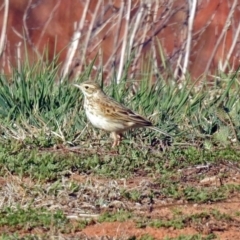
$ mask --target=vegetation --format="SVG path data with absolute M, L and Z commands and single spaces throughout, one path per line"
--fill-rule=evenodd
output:
M 148 206 L 163 200 L 170 204 L 176 203 L 195 204 L 219 202 L 239 194 L 240 185 L 226 181 L 239 171 L 240 109 L 238 72 L 232 75 L 219 74 L 221 80 L 209 87 L 207 83 L 200 86 L 189 81 L 182 84 L 181 88 L 173 81 L 165 82 L 159 74 L 155 76 L 156 81 L 151 82 L 151 64 L 147 64 L 146 74 L 138 82 L 128 78 L 127 65 L 119 86 L 115 82 L 115 75 L 109 84 L 104 83 L 103 88 L 110 95 L 135 111 L 149 118 L 157 127 L 170 134 L 170 138 L 150 129 L 141 129 L 128 132 L 120 147 L 112 150 L 108 135 L 92 128 L 87 122 L 82 105 L 82 94 L 68 81 L 57 82 L 58 67 L 53 63 L 46 65 L 38 63 L 33 66 L 26 65 L 20 70 L 16 70 L 10 79 L 0 74 L 0 182 L 0 228 L 5 229 L 0 239 L 15 239 L 24 236 L 28 239 L 46 238 L 68 234 L 73 235 L 96 222 L 116 222 L 134 220 L 139 227 L 167 228 L 171 227 L 178 229 L 189 226 L 196 228 L 200 235 L 182 236 L 175 239 L 212 239 L 216 237 L 211 230 L 207 236 L 202 237 L 203 229 L 198 227 L 210 219 L 212 221 L 239 224 L 239 214 L 227 215 L 216 210 L 206 213 L 185 215 L 178 212 L 169 219 L 155 219 L 147 220 L 136 213 L 136 206 Z M 86 68 L 78 82 L 84 81 L 91 74 L 92 64 Z M 135 183 L 137 187 L 132 187 L 124 183 L 130 178 L 143 180 Z M 151 235 L 145 234 L 139 239 L 152 239 Z M 95 79 L 101 82 L 101 71 Z

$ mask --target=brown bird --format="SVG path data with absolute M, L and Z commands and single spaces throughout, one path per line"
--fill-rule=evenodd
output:
M 92 81 L 87 81 L 80 84 L 81 85 L 73 84 L 77 87 L 83 92 L 84 96 L 84 108 L 88 119 L 95 127 L 106 131 L 111 132 L 111 136 L 114 141 L 112 147 L 118 146 L 123 136 L 122 133 L 132 128 L 149 127 L 160 132 L 160 133 L 170 136 L 157 128 L 153 126 L 151 122 L 119 103 L 105 94 L 102 90 L 98 84 Z

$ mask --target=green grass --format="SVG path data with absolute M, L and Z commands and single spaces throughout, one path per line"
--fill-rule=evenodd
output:
M 115 213 L 106 212 L 99 216 L 98 221 L 101 222 L 113 222 L 118 221 L 122 222 L 127 220 L 131 218 L 132 216 L 132 214 L 130 212 L 121 210 Z
M 188 235 L 180 235 L 179 237 L 173 238 L 171 238 L 167 237 L 163 239 L 165 240 L 207 240 L 218 239 L 215 234 L 210 234 L 207 236 L 203 236 L 199 234 L 195 234 L 190 236 Z
M 202 151 L 192 148 L 180 150 L 171 150 L 170 154 L 169 152 L 143 151 L 143 152 L 128 148 L 129 147 L 123 143 L 118 152 L 109 153 L 105 155 L 102 149 L 94 149 L 89 153 L 87 149 L 81 148 L 76 152 L 72 152 L 70 148 L 63 149 L 45 148 L 43 149 L 33 145 L 28 149 L 27 145 L 15 142 L 0 144 L 0 173 L 3 175 L 9 172 L 14 175 L 18 175 L 22 177 L 30 177 L 33 179 L 39 179 L 46 181 L 57 179 L 65 172 L 69 171 L 81 174 L 87 174 L 91 173 L 113 178 L 130 177 L 140 173 L 144 175 L 153 176 L 157 174 L 162 176 L 159 179 L 159 186 L 165 191 L 171 192 L 174 198 L 176 184 L 181 182 L 181 174 L 180 169 L 184 169 L 192 166 L 212 164 L 213 167 L 217 162 L 226 161 L 239 162 L 239 155 L 237 150 L 229 149 L 224 149 L 214 152 L 206 151 Z M 189 201 L 196 193 L 190 194 L 196 190 L 190 186 L 185 186 L 185 190 L 181 193 L 188 196 Z M 129 193 L 125 193 L 126 197 L 137 200 L 139 197 L 137 191 Z M 199 181 L 203 176 L 197 175 L 192 177 Z M 209 194 L 214 194 L 214 192 Z
M 175 83 L 168 84 L 161 79 L 150 85 L 148 76 L 141 79 L 141 83 L 133 96 L 131 86 L 135 81 L 124 76 L 120 85 L 112 84 L 108 86 L 104 86 L 104 90 L 110 95 L 127 106 L 140 113 L 150 118 L 156 126 L 167 132 L 173 136 L 172 141 L 174 145 L 181 146 L 185 144 L 196 147 L 211 150 L 221 147 L 229 147 L 236 146 L 239 141 L 239 117 L 240 105 L 238 99 L 239 90 L 238 77 L 237 72 L 236 75 L 223 82 L 222 85 L 216 85 L 207 91 L 203 88 L 197 89 L 188 81 L 180 90 Z M 27 66 L 19 71 L 15 71 L 12 76 L 12 83 L 2 75 L 0 75 L 0 121 L 2 133 L 1 136 L 2 141 L 17 139 L 29 143 L 34 142 L 39 146 L 52 146 L 55 144 L 61 143 L 73 145 L 85 142 L 89 144 L 88 140 L 92 130 L 86 131 L 82 131 L 86 125 L 86 120 L 82 104 L 82 95 L 79 90 L 67 81 L 60 83 L 56 83 L 58 67 L 53 63 L 48 66 L 43 66 L 38 62 L 35 66 L 31 67 Z M 156 132 L 147 130 L 136 131 L 141 140 L 138 144 L 150 146 L 154 138 L 166 141 L 165 137 Z M 82 75 L 80 81 L 84 79 L 91 73 L 91 64 Z M 77 132 L 81 132 L 80 137 L 77 142 L 75 136 Z
M 126 67 L 121 83 L 117 86 L 114 74 L 109 84 L 103 84 L 103 88 L 108 94 L 135 111 L 149 118 L 157 127 L 170 134 L 171 138 L 149 129 L 140 129 L 127 132 L 126 137 L 118 148 L 112 149 L 108 134 L 102 132 L 88 125 L 83 106 L 83 97 L 79 90 L 66 80 L 61 83 L 57 82 L 58 65 L 52 63 L 43 66 L 40 62 L 31 67 L 26 65 L 19 71 L 14 71 L 10 79 L 0 74 L 0 178 L 7 181 L 7 185 L 2 184 L 0 188 L 3 204 L 0 210 L 0 226 L 13 229 L 43 229 L 42 236 L 44 238 L 45 231 L 50 230 L 55 234 L 66 233 L 70 230 L 71 223 L 66 217 L 68 210 L 62 206 L 69 204 L 76 211 L 83 209 L 90 214 L 99 214 L 98 222 L 125 221 L 136 217 L 130 208 L 159 200 L 181 201 L 185 203 L 212 203 L 225 200 L 240 192 L 240 185 L 223 182 L 239 170 L 240 159 L 239 154 L 240 127 L 239 74 L 225 76 L 221 83 L 217 83 L 211 87 L 206 86 L 196 87 L 191 81 L 185 82 L 181 88 L 173 81 L 165 82 L 159 73 L 155 83 L 150 84 L 152 68 L 138 81 L 128 78 Z M 171 227 L 178 229 L 185 227 L 187 222 L 201 222 L 204 215 L 184 216 L 173 219 L 152 221 L 150 225 L 154 227 Z M 233 217 L 214 211 L 205 216 L 218 221 L 233 221 Z M 133 188 L 118 182 L 134 179 L 151 179 L 149 184 L 145 185 L 139 180 Z M 212 176 L 216 177 L 218 184 L 208 186 L 200 185 L 201 180 Z M 214 239 L 212 234 L 205 237 L 195 235 L 191 236 L 181 236 L 175 239 Z M 91 74 L 92 65 L 89 65 L 76 82 L 81 82 Z M 79 231 L 90 223 L 84 218 L 73 228 Z M 18 234 L 1 234 L 0 239 L 22 238 Z M 80 182 L 71 178 L 75 176 L 83 176 L 87 178 Z M 62 207 L 52 212 L 50 202 Z M 93 181 L 92 177 L 104 179 L 104 183 Z M 139 226 L 145 227 L 149 221 L 139 221 Z M 40 198 L 46 208 L 39 208 L 38 204 Z M 37 235 L 26 235 L 26 239 L 36 239 Z M 151 236 L 145 235 L 141 239 L 151 239 Z M 135 83 L 139 83 L 137 88 L 132 88 Z M 9 201 L 7 196 L 12 196 Z M 101 214 L 106 207 L 106 212 Z
M 52 213 L 44 209 L 34 209 L 30 208 L 24 209 L 18 208 L 14 210 L 10 208 L 2 209 L 0 213 L 0 226 L 4 226 L 8 225 L 10 227 L 25 228 L 23 229 L 27 230 L 31 229 L 37 226 L 39 227 L 40 226 L 46 230 L 50 230 L 51 225 L 52 226 L 60 227 L 65 225 L 69 222 L 68 221 L 62 212 L 63 211 L 56 210 L 58 211 L 53 211 Z
M 137 227 L 145 229 L 148 226 L 155 228 L 164 228 L 179 229 L 183 229 L 187 227 L 189 227 L 193 228 L 201 233 L 203 233 L 203 227 L 208 225 L 209 222 L 215 223 L 215 228 L 218 229 L 224 229 L 224 225 L 229 224 L 234 221 L 234 217 L 230 215 L 221 212 L 215 209 L 214 209 L 210 211 L 205 211 L 197 213 L 191 214 L 185 214 L 184 212 L 176 214 L 176 212 L 170 219 L 170 217 L 159 219 L 153 219 L 141 218 L 143 219 L 138 218 L 137 221 Z M 211 228 L 208 229 L 211 231 Z
M 146 234 L 142 236 L 141 235 L 140 240 L 153 240 L 155 239 L 151 236 L 147 234 Z

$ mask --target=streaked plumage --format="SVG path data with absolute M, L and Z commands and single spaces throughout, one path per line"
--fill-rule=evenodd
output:
M 77 87 L 83 92 L 84 96 L 84 107 L 87 117 L 94 127 L 110 132 L 112 137 L 114 141 L 112 147 L 119 145 L 122 137 L 122 133 L 130 128 L 149 127 L 153 126 L 152 123 L 143 117 L 133 112 L 133 111 L 119 103 L 105 94 L 102 90 L 98 84 L 92 81 L 87 81 L 80 84 L 81 85 L 73 84 Z

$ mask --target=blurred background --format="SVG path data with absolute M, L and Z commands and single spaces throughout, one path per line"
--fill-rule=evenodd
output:
M 201 79 L 206 76 L 209 81 L 218 71 L 229 72 L 236 70 L 240 63 L 240 0 L 216 0 L 212 1 L 200 0 L 185 1 L 181 0 L 158 0 L 154 1 L 144 0 L 114 0 L 101 0 L 97 1 L 89 0 L 73 0 L 69 1 L 61 0 L 3 0 L 0 6 L 0 71 L 6 74 L 11 73 L 14 68 L 20 68 L 22 63 L 27 59 L 31 64 L 38 60 L 49 61 L 56 60 L 61 66 L 59 76 L 72 78 L 78 76 L 83 70 L 86 65 L 93 61 L 96 56 L 93 69 L 98 70 L 101 65 L 106 81 L 112 76 L 113 70 L 116 74 L 116 78 L 119 82 L 124 66 L 130 59 L 129 76 L 136 78 L 144 72 L 144 65 L 149 58 L 156 72 L 164 72 L 167 68 L 166 79 L 171 71 L 171 78 L 177 80 L 182 79 L 188 72 L 193 79 Z

